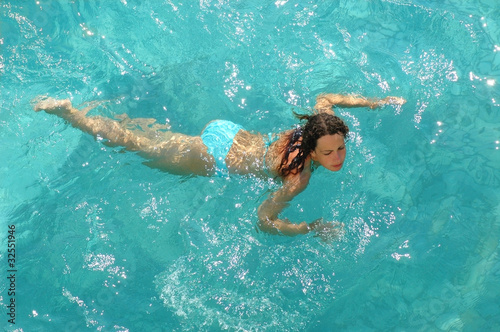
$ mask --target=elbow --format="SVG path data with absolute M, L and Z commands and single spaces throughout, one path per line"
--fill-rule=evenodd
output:
M 272 222 L 268 221 L 262 221 L 260 219 L 257 225 L 259 230 L 266 233 L 272 234 L 274 235 L 279 233 L 278 229 L 274 226 Z
M 270 217 L 258 211 L 258 220 L 257 225 L 259 230 L 263 232 L 273 234 L 277 234 L 278 230 L 273 221 Z

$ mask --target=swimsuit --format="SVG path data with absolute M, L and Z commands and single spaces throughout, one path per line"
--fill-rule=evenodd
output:
M 226 120 L 216 120 L 211 122 L 206 126 L 201 135 L 201 138 L 204 144 L 207 148 L 207 152 L 214 157 L 216 164 L 215 174 L 221 176 L 227 176 L 229 173 L 226 162 L 225 160 L 229 151 L 232 146 L 234 138 L 239 131 L 244 129 L 242 126 Z M 269 134 L 265 142 L 265 150 L 263 158 L 263 167 L 264 171 L 268 176 L 273 177 L 273 176 L 269 171 L 265 161 L 269 147 L 273 143 L 279 138 L 279 135 Z
M 243 127 L 230 121 L 222 120 L 216 120 L 211 122 L 206 126 L 201 135 L 202 140 L 207 149 L 208 153 L 214 157 L 216 165 L 216 175 L 228 175 L 228 168 L 225 160 L 229 151 L 232 146 L 234 138 L 239 131 L 243 129 Z

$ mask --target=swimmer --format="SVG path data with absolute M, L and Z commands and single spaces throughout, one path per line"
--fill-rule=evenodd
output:
M 349 131 L 344 121 L 335 115 L 333 108 L 338 107 L 350 108 L 363 107 L 374 109 L 387 104 L 402 105 L 407 101 L 398 97 L 387 97 L 383 99 L 368 99 L 363 97 L 334 94 L 322 94 L 317 97 L 313 112 L 308 115 L 295 115 L 306 124 L 293 129 L 267 136 L 247 131 L 241 126 L 225 120 L 216 120 L 209 123 L 203 130 L 200 136 L 191 136 L 170 131 L 167 125 L 155 125 L 153 119 L 131 119 L 124 114 L 115 119 L 99 116 L 86 116 L 87 112 L 101 103 L 95 102 L 81 110 L 73 107 L 69 99 L 59 100 L 48 98 L 38 100 L 34 106 L 35 111 L 43 110 L 48 113 L 61 117 L 74 127 L 103 140 L 106 145 L 123 147 L 127 150 L 136 152 L 148 161 L 146 165 L 174 174 L 207 176 L 237 174 L 253 174 L 259 177 L 273 177 L 281 179 L 282 186 L 265 200 L 258 209 L 258 226 L 261 231 L 273 234 L 292 236 L 314 232 L 323 239 L 327 239 L 338 234 L 342 224 L 327 222 L 319 220 L 309 223 L 305 222 L 295 223 L 285 219 L 280 219 L 279 215 L 293 198 L 306 188 L 314 169 L 321 166 L 333 172 L 341 171 L 346 155 L 345 140 Z

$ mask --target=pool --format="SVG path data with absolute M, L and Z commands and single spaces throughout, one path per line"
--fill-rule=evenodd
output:
M 361 1 L 197 1 L 112 1 L 5 1 L 1 3 L 0 114 L 1 155 L 0 176 L 0 324 L 7 331 L 438 331 L 500 331 L 500 260 L 498 256 L 500 232 L 500 49 L 499 4 L 494 0 L 462 1 L 387 0 Z M 139 156 L 106 146 L 51 115 L 32 112 L 31 100 L 40 95 L 71 99 L 75 105 L 95 100 L 109 100 L 91 113 L 109 116 L 125 113 L 132 117 L 148 117 L 171 125 L 173 130 L 196 136 L 210 119 L 227 119 L 263 133 L 287 130 L 297 123 L 292 113 L 313 106 L 315 96 L 323 92 L 351 93 L 374 97 L 403 96 L 408 102 L 401 107 L 388 106 L 378 110 L 338 109 L 352 130 L 344 170 L 334 174 L 320 168 L 306 190 L 294 199 L 282 215 L 295 221 L 320 219 L 345 222 L 345 235 L 330 244 L 311 236 L 291 238 L 267 235 L 256 231 L 257 208 L 278 182 L 248 177 L 215 178 L 175 176 L 146 167 Z

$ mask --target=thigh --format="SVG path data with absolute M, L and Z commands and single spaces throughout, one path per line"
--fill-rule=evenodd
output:
M 152 150 L 155 151 L 155 156 L 146 164 L 151 167 L 157 168 L 170 173 L 182 175 L 196 175 L 209 176 L 214 174 L 215 170 L 215 159 L 207 152 L 207 148 L 199 136 L 190 136 L 182 134 L 173 134 L 169 140 L 152 147 Z

